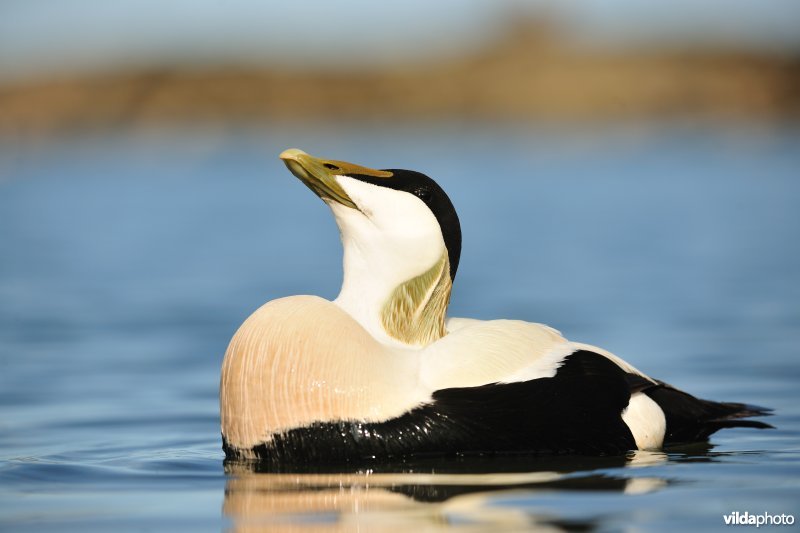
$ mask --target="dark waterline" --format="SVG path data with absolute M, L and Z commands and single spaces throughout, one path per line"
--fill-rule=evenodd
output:
M 736 511 L 798 514 L 800 498 L 800 352 L 800 178 L 800 127 L 758 132 L 735 127 L 552 127 L 535 129 L 477 126 L 395 130 L 324 125 L 217 133 L 179 131 L 63 140 L 31 149 L 0 145 L 0 527 L 15 531 L 210 530 L 245 524 L 456 529 L 481 524 L 508 531 L 531 525 L 609 530 L 630 526 L 652 529 L 723 527 L 722 515 Z M 335 297 L 341 273 L 338 233 L 326 208 L 286 172 L 276 155 L 287 146 L 378 167 L 405 167 L 427 172 L 447 190 L 459 212 L 464 230 L 464 249 L 450 314 L 483 318 L 510 317 L 549 323 L 572 339 L 604 346 L 655 376 L 707 398 L 772 406 L 774 431 L 728 430 L 713 436 L 710 445 L 610 460 L 544 459 L 535 461 L 413 465 L 400 475 L 377 472 L 286 475 L 223 464 L 220 447 L 217 396 L 219 365 L 229 338 L 244 318 L 265 301 L 294 293 Z

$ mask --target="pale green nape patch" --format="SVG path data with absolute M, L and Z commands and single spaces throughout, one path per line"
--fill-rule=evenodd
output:
M 445 317 L 452 287 L 448 254 L 445 252 L 437 263 L 428 271 L 401 284 L 394 290 L 381 310 L 381 321 L 388 334 L 394 338 L 408 344 L 419 345 L 426 345 L 441 338 L 446 334 Z

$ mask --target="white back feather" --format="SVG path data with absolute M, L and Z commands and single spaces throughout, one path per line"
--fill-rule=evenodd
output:
M 433 390 L 451 387 L 477 386 L 491 383 L 519 381 L 553 376 L 566 353 L 570 353 L 569 343 L 554 329 L 538 324 L 514 320 L 476 321 L 452 318 L 447 325 L 457 325 L 456 329 L 443 338 L 422 350 L 421 365 L 421 383 Z

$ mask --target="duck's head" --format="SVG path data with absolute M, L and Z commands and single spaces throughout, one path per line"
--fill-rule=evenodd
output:
M 424 174 L 410 170 L 390 169 L 379 170 L 341 161 L 317 158 L 297 149 L 289 149 L 279 155 L 291 172 L 320 197 L 331 208 L 339 228 L 344 249 L 344 277 L 342 290 L 336 301 L 378 339 L 412 345 L 424 345 L 444 335 L 444 317 L 452 283 L 458 266 L 461 247 L 461 233 L 457 214 L 447 195 L 437 183 Z

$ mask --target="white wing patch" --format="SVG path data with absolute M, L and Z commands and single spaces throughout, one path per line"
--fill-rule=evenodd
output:
M 586 350 L 604 356 L 626 372 L 638 375 L 656 384 L 657 382 L 619 357 L 605 350 L 591 345 L 567 341 L 557 330 L 545 325 L 515 320 L 493 320 L 487 321 L 465 318 L 449 318 L 446 323 L 448 335 L 425 348 L 420 352 L 421 366 L 421 383 L 431 390 L 449 387 L 478 386 L 490 383 L 513 383 L 554 376 L 566 357 L 578 350 Z
M 491 383 L 521 381 L 553 376 L 565 354 L 575 350 L 567 347 L 569 343 L 554 329 L 538 324 L 512 320 L 475 321 L 467 319 L 450 319 L 447 323 L 449 334 L 420 351 L 420 382 L 427 388 L 433 391 L 445 388 L 479 386 Z
M 628 407 L 623 413 L 622 418 L 633 434 L 638 450 L 658 450 L 662 448 L 666 430 L 666 419 L 663 411 L 655 401 L 642 392 L 632 394 Z

